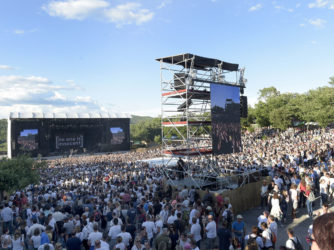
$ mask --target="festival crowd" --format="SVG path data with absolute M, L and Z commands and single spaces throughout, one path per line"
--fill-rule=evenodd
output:
M 181 250 L 218 249 L 222 250 L 239 249 L 265 250 L 270 249 L 302 249 L 302 239 L 297 238 L 293 228 L 286 228 L 286 244 L 277 246 L 278 228 L 299 217 L 303 211 L 307 211 L 310 227 L 304 230 L 309 246 L 313 249 L 327 250 L 334 249 L 334 214 L 329 212 L 329 205 L 333 198 L 334 184 L 334 130 L 329 128 L 298 132 L 293 130 L 269 135 L 262 139 L 255 133 L 248 133 L 242 136 L 243 152 L 226 155 L 220 155 L 211 159 L 195 157 L 186 163 L 188 169 L 204 171 L 210 163 L 216 171 L 224 175 L 259 169 L 266 169 L 270 177 L 264 179 L 258 194 L 261 199 L 261 208 L 263 212 L 258 218 L 258 224 L 253 226 L 251 232 L 246 232 L 245 218 L 240 214 L 235 214 L 229 198 L 214 194 L 208 190 L 201 196 L 198 188 L 184 186 L 173 188 L 168 182 L 162 166 L 154 165 L 141 161 L 160 156 L 160 150 L 147 150 L 141 153 L 133 152 L 63 158 L 48 161 L 48 167 L 40 171 L 40 184 L 29 186 L 5 197 L 0 206 L 0 249 L 28 250 L 51 250 L 56 249 L 81 250 L 122 250 L 177 249 Z M 313 211 L 316 201 L 320 200 L 320 212 Z

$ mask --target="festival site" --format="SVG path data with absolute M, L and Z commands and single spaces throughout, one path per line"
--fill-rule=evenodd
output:
M 274 1 L 254 0 L 29 0 L 2 0 L 0 4 L 0 250 L 334 250 L 334 59 L 334 17 L 334 0 L 278 0 Z

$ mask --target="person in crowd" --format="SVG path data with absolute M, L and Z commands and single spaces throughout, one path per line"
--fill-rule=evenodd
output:
M 255 226 L 253 226 L 252 229 L 251 234 L 245 236 L 245 241 L 247 242 L 247 246 L 253 247 L 255 245 L 257 247 L 256 250 L 260 250 L 263 249 L 264 246 L 262 237 L 259 234 L 259 228 Z M 227 249 L 229 248 L 224 248 Z
M 296 217 L 296 213 L 298 206 L 298 193 L 296 184 L 292 184 L 289 193 L 290 191 L 290 197 L 291 201 L 292 213 L 291 211 L 292 217 L 294 220 Z
M 243 249 L 244 246 L 244 239 L 246 231 L 245 226 L 245 224 L 243 220 L 243 216 L 239 214 L 236 218 L 238 219 L 232 224 L 232 232 L 234 237 L 240 244 Z
M 232 234 L 228 226 L 226 221 L 223 221 L 222 223 L 222 227 L 220 228 L 218 228 L 217 234 L 219 241 L 219 250 L 221 250 L 228 249 L 231 244 L 232 240 Z M 200 244 L 197 244 L 198 247 L 200 247 Z
M 268 250 L 273 249 L 272 234 L 271 230 L 268 227 L 267 223 L 263 222 L 261 223 L 262 233 L 263 246 L 264 245 L 262 248 L 264 250 Z
M 267 207 L 268 205 L 268 187 L 267 182 L 268 181 L 264 180 L 261 187 L 261 207 L 262 209 Z
M 286 245 L 285 245 L 287 249 L 296 250 L 300 249 L 299 248 L 298 246 L 302 244 L 300 242 L 298 238 L 298 236 L 297 238 L 294 234 L 294 232 L 292 228 L 288 228 L 287 230 L 288 240 L 286 241 Z

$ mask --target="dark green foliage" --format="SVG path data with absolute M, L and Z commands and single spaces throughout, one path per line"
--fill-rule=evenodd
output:
M 4 159 L 0 160 L 0 199 L 4 192 L 10 193 L 16 190 L 24 188 L 30 184 L 34 184 L 38 182 L 39 178 L 39 169 L 45 166 L 45 163 L 34 160 L 25 156 L 20 156 L 13 159 Z
M 148 118 L 150 119 L 145 119 L 134 124 L 131 124 L 130 126 L 131 140 L 134 141 L 145 141 L 148 143 L 155 142 L 153 141 L 157 142 L 158 140 L 157 136 L 161 136 L 161 118 Z
M 3 153 L 5 153 L 7 150 L 7 120 L 5 119 L 1 119 L 0 122 L 0 154 Z
M 332 86 L 334 87 L 334 77 L 330 77 L 329 80 L 329 82 L 328 83 Z
M 311 90 L 304 94 L 286 93 L 281 94 L 280 92 L 273 87 L 260 90 L 259 95 L 259 100 L 255 107 L 254 112 L 257 125 L 258 123 L 261 127 L 270 126 L 284 130 L 299 122 L 318 122 L 320 126 L 324 127 L 334 122 L 334 87 L 321 87 L 315 90 Z

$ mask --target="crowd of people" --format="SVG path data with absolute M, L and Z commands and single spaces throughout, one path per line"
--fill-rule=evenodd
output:
M 241 214 L 234 214 L 233 206 L 227 197 L 215 196 L 208 190 L 200 197 L 199 189 L 192 187 L 173 187 L 169 185 L 163 170 L 164 166 L 155 166 L 143 161 L 160 155 L 160 150 L 147 150 L 140 153 L 134 152 L 64 158 L 48 161 L 48 168 L 40 171 L 40 184 L 29 186 L 5 197 L 0 206 L 1 238 L 1 249 L 21 250 L 26 249 L 50 249 L 121 250 L 178 249 L 182 250 L 217 249 L 300 249 L 302 239 L 296 237 L 293 228 L 286 228 L 286 245 L 276 246 L 278 234 L 278 227 L 300 216 L 303 211 L 307 211 L 310 221 L 308 232 L 309 243 L 313 249 L 327 250 L 329 246 L 334 246 L 333 237 L 333 214 L 329 212 L 329 203 L 333 199 L 334 183 L 334 129 L 319 129 L 299 133 L 288 131 L 271 135 L 264 139 L 259 137 L 254 133 L 248 133 L 242 136 L 243 152 L 209 158 L 194 157 L 185 163 L 186 168 L 197 172 L 212 169 L 219 173 L 228 174 L 256 169 L 266 169 L 271 177 L 263 182 L 259 195 L 263 212 L 258 218 L 258 224 L 253 226 L 251 232 L 246 232 L 245 219 Z M 321 212 L 315 213 L 313 209 L 318 196 L 321 203 Z

